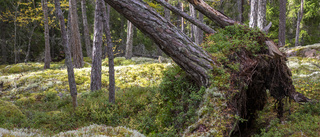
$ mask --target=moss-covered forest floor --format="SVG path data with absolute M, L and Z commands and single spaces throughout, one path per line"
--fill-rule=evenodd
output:
M 73 110 L 69 93 L 66 68 L 63 61 L 51 64 L 51 69 L 43 70 L 43 63 L 23 63 L 12 65 L 0 65 L 0 136 L 90 136 L 95 135 L 118 136 L 175 136 L 182 135 L 185 129 L 197 120 L 197 113 L 200 102 L 203 100 L 204 89 L 198 89 L 195 85 L 191 84 L 186 81 L 187 77 L 181 69 L 172 63 L 158 63 L 158 60 L 143 58 L 134 58 L 130 61 L 123 58 L 116 58 L 115 62 L 116 66 L 116 104 L 108 104 L 108 73 L 107 60 L 103 60 L 102 77 L 102 90 L 94 92 L 90 92 L 90 60 L 86 58 L 86 66 L 81 69 L 75 69 L 75 75 L 78 92 L 78 108 Z M 320 136 L 320 104 L 316 102 L 300 105 L 292 101 L 285 102 L 285 113 L 283 118 L 279 120 L 275 111 L 274 100 L 270 97 L 267 104 L 263 110 L 258 113 L 259 117 L 257 120 L 252 136 Z M 297 91 L 314 100 L 320 100 L 320 60 L 315 58 L 295 57 L 289 57 L 287 63 L 291 70 L 293 75 L 292 77 Z

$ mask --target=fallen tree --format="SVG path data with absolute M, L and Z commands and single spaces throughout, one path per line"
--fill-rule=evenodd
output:
M 286 64 L 286 57 L 278 50 L 278 46 L 261 32 L 247 27 L 239 26 L 237 22 L 210 7 L 206 3 L 201 0 L 187 0 L 191 3 L 201 12 L 215 22 L 221 27 L 226 29 L 227 33 L 221 33 L 212 39 L 207 41 L 207 45 L 203 48 L 193 42 L 183 33 L 149 6 L 141 0 L 104 0 L 111 6 L 125 17 L 144 33 L 148 36 L 169 56 L 183 69 L 190 75 L 194 82 L 201 86 L 207 87 L 207 95 L 199 111 L 199 120 L 187 130 L 184 135 L 197 136 L 202 135 L 215 136 L 219 135 L 228 136 L 238 131 L 243 130 L 250 126 L 256 117 L 256 111 L 262 109 L 266 103 L 267 95 L 266 91 L 269 90 L 270 94 L 277 100 L 278 116 L 281 117 L 283 113 L 283 98 L 289 97 L 297 102 L 306 102 L 310 100 L 296 91 L 292 83 L 291 73 Z M 204 111 L 207 106 L 213 107 L 210 112 Z M 219 44 L 220 40 L 228 44 Z M 210 54 L 202 48 L 208 49 Z M 235 27 L 227 27 L 231 25 L 236 25 Z

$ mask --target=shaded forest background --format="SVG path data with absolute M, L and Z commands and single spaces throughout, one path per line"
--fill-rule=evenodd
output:
M 0 59 L 2 64 L 9 64 L 30 61 L 44 61 L 44 41 L 43 13 L 40 0 L 2 0 L 0 3 L 0 26 L 1 32 L 0 36 L 1 54 Z M 316 0 L 304 0 L 303 16 L 300 27 L 299 41 L 299 45 L 306 45 L 320 42 L 319 32 L 320 26 L 319 2 Z M 111 34 L 114 45 L 113 49 L 116 56 L 124 56 L 126 48 L 127 30 L 127 20 L 121 15 L 111 8 L 110 18 Z M 49 24 L 50 50 L 52 61 L 61 61 L 64 57 L 63 48 L 61 44 L 61 40 L 59 22 L 56 16 L 53 1 L 48 1 Z M 295 45 L 298 12 L 300 11 L 300 0 L 287 0 L 286 7 L 286 31 L 285 36 L 286 42 L 285 47 L 291 47 Z M 156 45 L 152 41 L 136 28 L 133 28 L 133 48 L 135 56 L 146 56 L 155 57 L 161 55 Z M 278 43 L 279 27 L 279 1 L 273 0 L 267 0 L 266 11 L 266 23 L 273 22 L 269 31 L 268 36 Z M 238 2 L 235 0 L 221 0 L 219 1 L 206 1 L 209 5 L 235 20 L 239 20 Z M 87 1 L 86 5 L 86 9 L 89 32 L 89 36 L 92 44 L 93 38 L 94 9 L 95 5 L 93 1 Z M 84 56 L 88 56 L 86 52 L 83 20 L 80 1 L 77 2 L 78 22 L 81 36 L 82 50 Z M 180 0 L 169 0 L 170 4 L 179 8 L 182 6 L 186 13 L 190 13 L 190 6 L 187 2 Z M 243 23 L 249 24 L 250 1 L 243 1 Z M 61 5 L 67 24 L 68 20 L 69 1 L 63 0 Z M 166 10 L 159 4 L 150 0 L 145 0 L 160 13 L 164 15 Z M 184 20 L 184 32 L 192 38 L 193 31 L 192 26 L 188 21 Z M 171 13 L 170 20 L 174 25 L 181 28 L 181 18 L 177 15 Z M 216 24 L 205 17 L 203 21 L 208 25 L 215 28 Z M 106 45 L 106 38 L 104 35 L 104 45 L 102 50 L 105 58 L 106 51 L 104 49 Z M 30 49 L 28 54 L 28 46 L 30 42 Z M 15 62 L 15 52 L 17 57 Z

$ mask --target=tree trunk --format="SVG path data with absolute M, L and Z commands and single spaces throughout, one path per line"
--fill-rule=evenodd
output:
M 204 33 L 203 35 L 203 30 L 201 28 L 197 27 L 198 35 L 199 35 L 198 40 L 198 44 L 197 42 L 195 42 L 199 45 L 203 43 Z M 199 12 L 199 20 L 202 24 L 203 23 L 204 15 L 203 14 Z M 211 34 L 210 32 L 209 34 Z
M 81 0 L 81 6 L 82 12 L 83 22 L 84 32 L 84 36 L 86 51 L 88 57 L 91 58 L 92 58 L 92 51 L 91 47 L 90 38 L 89 32 L 87 19 L 86 6 L 86 0 Z
M 29 58 L 31 45 L 31 42 L 34 31 L 37 26 L 34 22 L 34 25 L 31 30 L 31 33 L 28 40 L 27 53 L 26 54 L 25 61 L 23 62 L 27 63 Z
M 211 7 L 206 3 L 202 0 L 188 0 L 195 8 L 203 14 L 205 15 L 211 20 L 216 22 L 218 26 L 222 27 L 223 29 L 226 26 L 237 24 L 242 24 L 239 22 L 237 22 L 227 16 L 226 16 L 222 13 L 220 11 L 216 10 Z
M 72 43 L 71 48 L 72 46 L 73 61 L 76 68 L 82 68 L 84 64 L 83 59 L 82 49 L 81 42 L 80 34 L 78 24 L 77 6 L 76 0 L 70 0 L 69 3 L 69 8 L 71 15 L 71 36 L 72 34 L 71 39 Z
M 102 48 L 101 50 L 102 42 L 102 35 L 103 25 L 102 18 L 103 14 L 101 9 L 106 7 L 102 7 L 102 0 L 96 0 L 95 11 L 94 30 L 93 49 L 93 53 L 91 75 L 91 91 L 101 90 L 101 66 Z
M 165 19 L 167 19 L 170 23 L 170 10 L 165 7 L 164 8 L 164 15 Z M 169 0 L 164 0 L 168 3 L 169 3 Z
M 67 67 L 68 76 L 68 80 L 70 91 L 70 92 L 72 99 L 74 110 L 77 106 L 77 91 L 75 79 L 73 67 L 71 56 L 71 51 L 70 46 L 68 42 L 68 39 L 65 24 L 64 18 L 60 7 L 60 0 L 55 0 L 55 5 L 57 16 L 59 20 L 60 24 L 61 35 L 62 39 L 62 44 L 64 48 L 65 56 L 65 64 Z
M 103 7 L 102 12 L 103 10 L 103 15 L 104 19 L 103 20 L 104 26 L 107 42 L 107 50 L 109 65 L 109 102 L 114 104 L 115 102 L 115 76 L 114 65 L 114 61 L 113 45 L 110 32 L 111 29 L 110 28 L 109 22 L 110 12 L 110 7 L 107 3 L 107 12 L 105 7 L 105 3 L 106 2 L 102 1 L 102 5 Z
M 253 28 L 257 27 L 257 18 L 258 8 L 258 4 L 257 0 L 251 0 L 250 9 L 250 15 L 249 20 L 250 18 L 249 27 Z
M 18 59 L 17 44 L 17 21 L 18 11 L 20 3 L 21 0 L 20 0 L 17 2 L 17 6 L 13 7 L 15 8 L 15 12 L 14 25 L 14 52 L 13 50 L 14 54 L 14 62 L 15 64 L 18 63 Z
M 301 0 L 300 11 L 300 13 L 298 10 L 297 23 L 296 31 L 295 42 L 295 46 L 299 46 L 299 42 L 300 28 L 300 24 L 303 17 L 303 10 L 304 0 Z
M 263 30 L 266 24 L 266 0 L 259 0 L 258 3 L 258 7 L 257 22 L 257 27 L 261 30 Z
M 168 55 L 195 80 L 198 85 L 208 86 L 210 85 L 209 80 L 210 77 L 208 73 L 213 69 L 214 62 L 211 58 L 209 54 L 200 47 L 193 42 L 183 33 L 161 16 L 158 13 L 148 6 L 141 0 L 104 0 L 106 2 L 125 17 L 144 33 L 148 35 L 159 46 L 162 51 Z
M 181 32 L 184 32 L 184 26 L 185 28 L 184 23 L 184 17 L 181 17 Z M 184 12 L 184 6 L 182 2 L 181 3 L 181 10 L 183 14 Z M 181 14 L 181 16 L 182 16 L 182 15 Z
M 279 24 L 279 41 L 278 45 L 281 47 L 285 45 L 285 41 L 286 27 L 286 6 L 287 0 L 280 0 L 279 9 L 280 7 Z
M 282 105 L 281 101 L 284 97 L 288 96 L 298 102 L 303 101 L 309 101 L 301 94 L 296 92 L 292 84 L 291 73 L 285 62 L 286 58 L 278 49 L 277 45 L 270 39 L 266 38 L 261 40 L 268 46 L 269 50 L 263 50 L 265 53 L 254 56 L 249 57 L 246 52 L 240 53 L 241 59 L 241 72 L 250 74 L 246 76 L 235 76 L 236 79 L 240 78 L 243 85 L 242 80 L 249 82 L 244 85 L 247 88 L 241 88 L 239 92 L 235 93 L 229 90 L 223 91 L 220 89 L 207 89 L 207 93 L 216 94 L 209 101 L 210 105 L 213 105 L 215 110 L 207 113 L 209 115 L 202 115 L 196 126 L 187 129 L 194 129 L 188 133 L 196 136 L 198 135 L 203 136 L 203 130 L 212 131 L 210 136 L 230 136 L 234 131 L 239 130 L 239 120 L 238 116 L 242 119 L 248 119 L 252 122 L 255 117 L 256 110 L 261 110 L 265 103 L 267 95 L 265 89 L 269 89 L 270 93 L 278 100 L 278 104 Z M 158 46 L 178 64 L 181 68 L 187 72 L 198 85 L 208 87 L 210 84 L 210 73 L 212 73 L 214 67 L 220 67 L 212 59 L 212 57 L 201 48 L 193 42 L 173 25 L 157 13 L 142 0 L 104 0 L 125 17 L 144 33 L 156 42 Z M 194 2 L 199 9 L 205 15 L 218 18 L 216 21 L 222 27 L 236 23 L 235 21 L 215 10 L 206 6 L 202 0 L 188 0 Z
M 195 27 L 191 22 L 190 24 L 190 37 L 192 41 L 195 41 Z M 191 4 L 189 4 L 190 15 L 191 17 L 196 19 L 196 15 L 194 6 Z
M 132 23 L 128 20 L 127 23 L 127 38 L 126 45 L 125 58 L 127 59 L 131 59 L 133 54 L 132 55 L 133 43 L 133 27 L 134 27 Z
M 44 65 L 44 69 L 46 69 L 50 68 L 50 63 L 51 59 L 50 50 L 49 35 L 49 30 L 48 19 L 48 15 L 47 0 L 42 0 L 42 6 L 44 14 L 44 27 L 45 29 L 44 33 L 45 39 L 45 54 Z
M 211 28 L 205 24 L 203 22 L 203 14 L 200 13 L 199 16 L 199 18 L 201 18 L 202 15 L 202 20 L 200 19 L 200 21 L 184 12 L 183 11 L 183 3 L 181 3 L 182 10 L 180 10 L 177 8 L 167 3 L 163 0 L 154 0 L 159 3 L 163 6 L 169 9 L 176 14 L 180 15 L 181 17 L 182 15 L 181 20 L 181 30 L 183 33 L 184 25 L 184 18 L 191 22 L 191 23 L 195 25 L 204 31 L 210 34 L 217 32 L 215 31 Z
M 237 0 L 237 4 L 238 16 L 238 21 L 242 23 L 243 21 L 243 2 L 245 1 L 241 0 Z

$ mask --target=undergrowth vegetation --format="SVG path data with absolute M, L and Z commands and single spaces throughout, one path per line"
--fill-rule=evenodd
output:
M 189 135 L 196 131 L 209 134 L 200 134 L 211 136 L 222 136 L 221 132 L 210 130 L 210 126 L 216 127 L 220 130 L 225 130 L 224 124 L 228 124 L 230 120 L 247 121 L 238 116 L 225 113 L 228 98 L 225 98 L 225 92 L 238 93 L 237 84 L 229 85 L 234 73 L 239 72 L 240 64 L 235 61 L 239 59 L 235 56 L 230 59 L 230 55 L 236 55 L 239 50 L 245 49 L 253 52 L 252 56 L 256 56 L 262 50 L 266 50 L 260 40 L 266 37 L 256 30 L 249 33 L 245 31 L 249 28 L 238 28 L 242 26 L 234 26 L 221 30 L 217 34 L 209 36 L 206 43 L 201 46 L 211 52 L 218 64 L 213 73 L 212 87 L 207 89 L 197 86 L 178 65 L 167 63 L 157 63 L 157 60 L 142 58 L 135 58 L 128 60 L 121 58 L 115 58 L 116 96 L 116 104 L 108 104 L 108 59 L 103 60 L 102 75 L 102 90 L 90 92 L 90 59 L 85 59 L 86 67 L 81 69 L 75 69 L 75 75 L 78 91 L 78 106 L 75 111 L 72 107 L 67 78 L 67 73 L 64 61 L 53 63 L 51 69 L 43 70 L 43 63 L 23 63 L 12 65 L 0 66 L 0 110 L 0 135 L 16 135 L 1 128 L 10 129 L 14 132 L 24 132 L 28 131 L 28 135 L 59 136 L 82 136 L 86 135 L 131 136 L 135 135 L 140 136 L 176 136 Z M 255 136 L 320 136 L 320 104 L 316 101 L 308 104 L 300 105 L 293 102 L 285 104 L 285 115 L 281 120 L 277 119 L 274 103 L 275 99 L 269 98 L 263 110 L 258 112 L 257 116 Z M 288 65 L 291 69 L 293 74 L 293 81 L 297 91 L 312 99 L 320 100 L 320 86 L 319 79 L 320 69 L 316 64 L 320 64 L 319 60 L 307 58 L 291 57 L 288 61 Z M 222 41 L 213 41 L 220 38 Z M 235 79 L 234 83 L 240 82 Z

